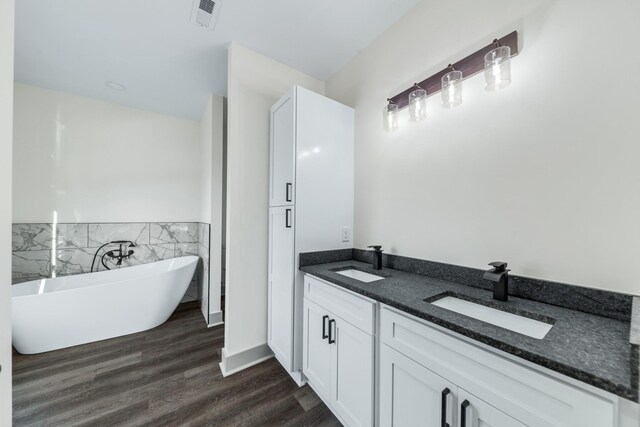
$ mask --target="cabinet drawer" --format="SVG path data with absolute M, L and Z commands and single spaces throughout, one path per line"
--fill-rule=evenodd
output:
M 310 300 L 326 309 L 370 335 L 374 334 L 374 322 L 375 302 L 367 298 L 359 296 L 329 283 L 311 276 L 305 274 L 304 283 L 304 296 Z
M 611 399 L 582 390 L 497 354 L 430 326 L 425 322 L 383 306 L 381 310 L 381 341 L 386 344 L 476 396 L 480 397 L 483 401 L 525 424 L 533 426 L 588 426 L 611 427 L 616 425 L 618 399 Z

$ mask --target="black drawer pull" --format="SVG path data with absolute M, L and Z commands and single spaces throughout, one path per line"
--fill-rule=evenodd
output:
M 450 395 L 450 390 L 449 388 L 445 388 L 441 393 L 441 427 L 450 427 L 450 426 L 447 422 L 447 400 L 449 393 Z
M 467 409 L 469 405 L 470 407 L 470 403 L 468 400 L 464 400 L 461 404 L 461 416 L 460 427 L 466 427 L 466 421 Z
M 286 209 L 285 213 L 286 218 L 285 219 L 285 227 L 287 228 L 291 228 L 291 209 Z
M 326 329 L 327 323 L 326 321 L 330 318 L 329 317 L 328 315 L 324 315 L 322 318 L 322 339 L 326 339 L 330 336 L 327 333 Z
M 291 202 L 291 195 L 292 183 L 286 183 L 286 200 L 287 202 Z
M 335 321 L 334 319 L 330 319 L 329 322 L 329 326 L 328 343 L 331 344 L 335 343 L 335 336 L 333 336 L 335 332 Z M 332 326 L 333 324 L 333 328 Z

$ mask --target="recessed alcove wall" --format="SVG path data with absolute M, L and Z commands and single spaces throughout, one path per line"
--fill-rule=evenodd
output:
M 219 303 L 209 304 L 208 298 L 199 298 L 209 294 L 210 275 L 220 284 L 221 257 L 220 230 L 220 191 L 222 171 L 222 97 L 210 97 L 200 121 L 132 108 L 126 106 L 16 82 L 14 88 L 13 222 L 12 283 L 17 283 L 47 277 L 86 273 L 90 271 L 94 253 L 102 244 L 115 240 L 131 240 L 137 243 L 132 258 L 123 262 L 124 267 L 187 255 L 198 255 L 201 260 L 185 300 L 201 299 L 203 312 L 219 310 Z M 210 236 L 217 237 L 211 249 Z M 210 257 L 214 267 L 209 275 Z

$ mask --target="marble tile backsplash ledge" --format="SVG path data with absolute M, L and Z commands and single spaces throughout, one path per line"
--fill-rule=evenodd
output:
M 191 300 L 197 299 L 204 282 L 208 285 L 210 224 L 188 222 L 134 222 L 130 223 L 77 223 L 73 224 L 17 223 L 12 226 L 12 283 L 17 283 L 51 277 L 89 273 L 94 255 L 103 244 L 118 240 L 130 240 L 135 243 L 134 252 L 131 258 L 123 261 L 123 267 L 144 264 L 182 256 L 194 255 L 200 257 L 201 261 L 187 294 Z

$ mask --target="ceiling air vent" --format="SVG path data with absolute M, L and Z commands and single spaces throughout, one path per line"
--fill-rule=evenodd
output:
M 212 29 L 214 28 L 217 20 L 222 2 L 222 0 L 194 0 L 191 17 L 193 23 L 205 28 Z

